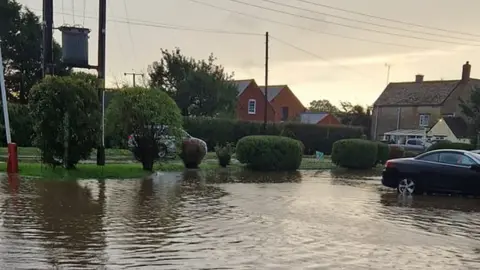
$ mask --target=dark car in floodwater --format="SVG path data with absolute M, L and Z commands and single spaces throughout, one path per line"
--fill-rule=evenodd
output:
M 413 158 L 407 158 L 393 159 L 386 162 L 384 170 L 382 174 L 382 184 L 387 187 L 396 188 L 399 193 L 406 194 L 441 193 L 458 193 L 472 195 L 480 195 L 480 154 L 462 150 L 441 149 L 424 153 Z

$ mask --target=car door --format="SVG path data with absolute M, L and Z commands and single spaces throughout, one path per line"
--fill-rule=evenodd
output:
M 439 162 L 443 164 L 439 169 L 439 179 L 441 186 L 442 190 L 454 192 L 464 192 L 468 191 L 472 183 L 471 182 L 473 176 L 475 172 L 469 168 L 470 166 L 475 163 L 472 159 L 468 157 L 461 153 L 453 152 L 444 152 L 439 154 Z
M 442 183 L 440 169 L 444 165 L 439 162 L 439 153 L 432 153 L 420 157 L 416 159 L 418 164 L 415 168 L 419 176 L 417 180 L 421 186 L 424 191 L 435 191 L 442 190 L 444 184 Z

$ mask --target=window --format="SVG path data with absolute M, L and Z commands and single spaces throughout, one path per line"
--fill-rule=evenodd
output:
M 440 155 L 439 162 L 454 165 L 460 165 L 469 166 L 475 164 L 476 164 L 472 159 L 462 154 L 456 153 L 441 153 Z
M 286 121 L 288 119 L 289 109 L 288 107 L 282 107 L 282 121 Z
M 419 126 L 422 127 L 428 127 L 429 125 L 429 121 L 430 115 L 428 114 L 420 114 L 419 119 Z
M 421 160 L 434 162 L 438 162 L 439 160 L 439 154 L 433 153 L 435 154 L 431 154 L 423 156 L 419 158 Z
M 256 114 L 256 100 L 254 99 L 250 99 L 248 102 L 248 114 Z

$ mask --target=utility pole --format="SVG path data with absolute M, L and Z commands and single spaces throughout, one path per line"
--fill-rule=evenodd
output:
M 105 135 L 104 126 L 105 110 L 104 97 L 105 85 L 106 47 L 106 11 L 107 5 L 106 0 L 99 0 L 99 18 L 98 41 L 98 96 L 100 103 L 102 107 L 102 117 L 100 126 L 101 134 L 101 143 L 97 150 L 97 165 L 101 166 L 105 165 Z
M 387 67 L 387 77 L 386 82 L 387 86 L 389 84 L 389 80 L 390 74 L 391 65 L 387 63 L 385 63 L 385 67 Z
M 133 79 L 133 87 L 136 87 L 136 75 L 140 75 L 140 76 L 144 77 L 144 73 L 140 73 L 130 72 L 132 73 L 125 72 L 124 74 L 125 76 L 130 75 L 132 75 Z
M 49 75 L 53 75 L 53 51 L 52 53 L 53 47 L 53 0 L 43 0 L 43 59 L 43 64 L 42 68 L 43 72 L 43 76 Z
M 264 132 L 266 132 L 267 128 L 267 124 L 268 118 L 267 114 L 268 102 L 268 75 L 269 69 L 268 71 L 269 51 L 269 34 L 267 31 L 265 37 L 266 38 L 265 55 L 265 85 L 264 90 L 265 94 L 264 101 Z

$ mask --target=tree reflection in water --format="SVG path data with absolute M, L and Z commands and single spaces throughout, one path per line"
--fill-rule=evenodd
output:
M 8 231 L 21 237 L 28 245 L 25 249 L 32 249 L 31 260 L 40 253 L 32 247 L 36 242 L 44 248 L 48 263 L 52 266 L 62 265 L 64 267 L 98 267 L 105 262 L 103 251 L 106 245 L 104 236 L 102 219 L 104 215 L 105 193 L 105 186 L 103 182 L 98 182 L 99 196 L 98 201 L 93 201 L 91 191 L 87 188 L 79 186 L 77 182 L 73 181 L 22 180 L 18 179 L 14 181 L 9 181 L 8 187 L 5 183 L 1 186 L 5 195 L 8 189 L 11 193 L 10 198 L 3 207 L 8 212 L 4 216 L 4 226 Z M 45 262 L 45 258 L 36 258 L 37 260 Z

